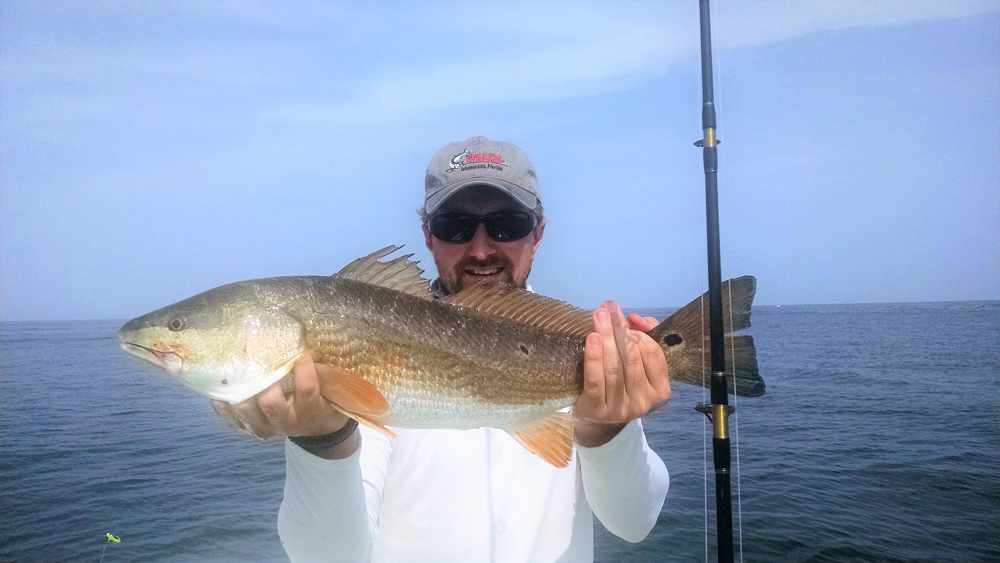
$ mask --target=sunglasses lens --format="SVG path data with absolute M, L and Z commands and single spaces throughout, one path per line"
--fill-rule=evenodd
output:
M 430 221 L 429 228 L 433 236 L 443 241 L 458 244 L 467 242 L 472 239 L 480 223 L 484 224 L 488 235 L 497 242 L 506 242 L 515 241 L 525 237 L 531 232 L 535 225 L 535 220 L 532 214 L 515 212 L 506 212 L 481 217 L 462 215 L 442 215 L 436 216 Z
M 429 227 L 433 236 L 445 242 L 458 243 L 463 243 L 471 240 L 479 223 L 478 218 L 469 216 L 453 215 L 441 215 L 433 218 L 430 223 Z
M 502 213 L 484 217 L 484 223 L 488 233 L 493 240 L 500 242 L 505 242 L 518 240 L 525 237 L 531 232 L 535 225 L 533 216 L 526 213 Z

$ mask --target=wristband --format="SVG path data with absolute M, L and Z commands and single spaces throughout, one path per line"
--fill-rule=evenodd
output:
M 349 438 L 355 431 L 358 426 L 358 422 L 350 418 L 343 428 L 334 432 L 328 434 L 316 436 L 289 436 L 289 440 L 303 449 L 314 455 L 343 442 Z

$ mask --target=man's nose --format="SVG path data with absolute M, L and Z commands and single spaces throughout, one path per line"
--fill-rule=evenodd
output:
M 480 260 L 484 260 L 488 257 L 496 253 L 497 249 L 495 241 L 487 234 L 485 225 L 479 223 L 473 237 L 469 242 L 468 254 Z

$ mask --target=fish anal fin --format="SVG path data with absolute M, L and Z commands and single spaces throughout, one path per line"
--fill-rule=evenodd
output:
M 519 443 L 532 453 L 537 455 L 553 466 L 561 468 L 568 465 L 572 455 L 574 426 L 572 417 L 569 413 L 556 412 L 543 418 L 533 421 L 509 432 Z
M 338 367 L 317 363 L 315 366 L 319 383 L 320 393 L 327 401 L 336 405 L 344 412 L 352 416 L 356 415 L 376 418 L 384 414 L 388 409 L 388 404 L 385 398 L 376 386 L 366 380 L 354 371 Z
M 594 329 L 591 311 L 577 308 L 564 302 L 527 291 L 523 289 L 501 286 L 477 286 L 467 288 L 456 294 L 442 299 L 443 302 L 511 320 L 549 332 L 559 333 L 583 339 Z
M 356 259 L 340 270 L 335 276 L 380 286 L 399 291 L 424 299 L 429 300 L 433 299 L 430 289 L 429 281 L 422 276 L 423 270 L 418 267 L 418 263 L 409 259 L 413 254 L 404 255 L 388 261 L 382 262 L 382 258 L 402 248 L 390 245 L 364 257 Z

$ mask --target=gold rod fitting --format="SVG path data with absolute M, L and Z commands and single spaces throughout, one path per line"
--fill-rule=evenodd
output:
M 703 147 L 711 147 L 716 145 L 715 131 L 712 127 L 704 129 Z
M 728 420 L 729 410 L 728 405 L 715 404 L 713 409 L 714 411 L 712 419 L 713 425 L 713 438 L 729 438 Z

